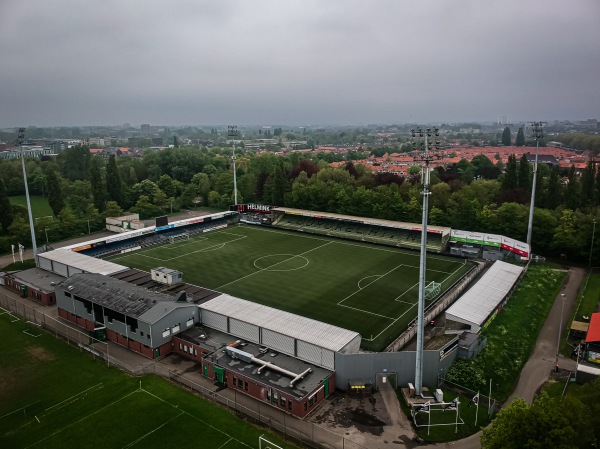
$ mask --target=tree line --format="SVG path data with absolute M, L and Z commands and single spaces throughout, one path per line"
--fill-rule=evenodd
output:
M 62 151 L 55 160 L 26 160 L 30 193 L 47 197 L 57 221 L 52 229 L 55 239 L 69 233 L 85 232 L 89 226 L 100 230 L 104 216 L 117 216 L 125 210 L 139 213 L 142 219 L 199 206 L 224 209 L 234 202 L 231 148 L 181 147 L 160 151 L 146 150 L 141 158 L 111 156 L 107 159 L 90 153 L 87 147 L 79 146 Z M 251 202 L 418 223 L 421 219 L 422 189 L 417 169 L 405 177 L 387 173 L 375 173 L 349 159 L 364 157 L 370 149 L 346 157 L 341 167 L 333 168 L 322 154 L 292 153 L 280 157 L 272 153 L 259 154 L 240 151 L 237 160 L 238 202 Z M 512 154 L 506 164 L 480 155 L 470 162 L 466 160 L 433 171 L 431 177 L 430 224 L 503 235 L 524 241 L 526 237 L 532 181 L 532 166 L 525 156 L 518 159 Z M 600 199 L 600 179 L 596 160 L 592 158 L 583 172 L 540 164 L 538 170 L 532 244 L 534 253 L 549 256 L 566 255 L 570 260 L 586 261 L 590 253 L 593 225 Z M 0 161 L 0 196 L 23 194 L 24 188 L 19 160 Z M 2 236 L 28 242 L 26 212 L 14 204 L 2 219 Z M 52 225 L 41 222 L 39 227 Z M 372 149 L 379 155 L 382 149 Z M 334 158 L 343 161 L 342 154 Z

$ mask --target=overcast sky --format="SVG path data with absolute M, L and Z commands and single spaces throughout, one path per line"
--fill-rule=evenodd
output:
M 292 0 L 187 1 L 169 0 L 0 0 L 0 127 L 23 126 L 149 124 L 278 124 L 291 125 L 495 121 L 502 115 L 514 120 L 600 119 L 600 0 L 430 0 Z

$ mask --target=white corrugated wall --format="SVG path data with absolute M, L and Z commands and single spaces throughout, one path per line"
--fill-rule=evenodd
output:
M 260 343 L 260 327 L 246 322 L 231 318 L 230 318 L 229 322 L 230 328 L 229 332 L 233 335 L 254 343 Z
M 227 317 L 223 315 L 215 313 L 210 311 L 202 310 L 202 324 L 206 326 L 223 332 L 227 332 Z
M 262 328 L 262 344 L 270 349 L 274 349 L 289 355 L 294 356 L 294 338 L 275 332 Z

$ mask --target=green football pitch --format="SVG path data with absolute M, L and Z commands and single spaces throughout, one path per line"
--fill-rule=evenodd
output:
M 185 240 L 128 253 L 111 258 L 115 262 L 146 271 L 161 266 L 181 271 L 186 282 L 359 332 L 362 336 L 364 349 L 380 351 L 398 336 L 417 315 L 420 256 L 418 252 L 247 225 L 239 225 L 210 232 Z M 429 254 L 427 258 L 426 283 L 435 282 L 440 283 L 442 293 L 473 266 L 465 260 Z
M 239 419 L 230 412 L 153 375 L 135 379 L 92 358 L 86 351 L 81 352 L 35 326 L 20 319 L 0 308 L 0 333 L 3 343 L 0 350 L 0 448 L 62 449 L 88 447 L 145 449 L 162 448 L 195 448 L 250 449 L 259 447 L 258 438 L 266 431 Z M 267 438 L 285 448 L 292 447 L 270 433 Z

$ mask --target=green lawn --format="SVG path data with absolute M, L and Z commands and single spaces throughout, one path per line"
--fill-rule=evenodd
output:
M 30 195 L 30 200 L 32 208 L 32 214 L 34 218 L 38 218 L 48 216 L 53 216 L 53 212 L 49 205 L 48 200 L 46 197 L 34 195 Z M 15 204 L 21 205 L 27 207 L 26 197 L 24 194 L 19 196 L 13 196 L 9 197 L 10 201 Z
M 236 418 L 233 414 L 205 400 L 180 389 L 164 380 L 155 376 L 132 378 L 115 369 L 110 368 L 52 336 L 5 313 L 0 308 L 0 334 L 3 342 L 0 353 L 0 448 L 71 448 L 88 447 L 153 449 L 166 447 L 189 448 L 207 447 L 229 449 L 258 447 L 258 437 L 265 431 Z M 269 434 L 268 438 L 287 448 L 277 437 Z
M 386 347 L 417 315 L 419 269 L 419 253 L 411 251 L 251 226 L 236 226 L 215 231 L 180 242 L 129 253 L 112 258 L 115 262 L 148 271 L 159 266 L 180 270 L 187 282 L 356 331 L 362 335 L 364 348 L 378 351 Z M 429 254 L 427 261 L 427 282 L 441 282 L 443 291 L 470 269 L 472 265 L 464 260 Z

